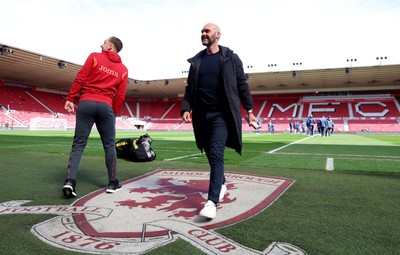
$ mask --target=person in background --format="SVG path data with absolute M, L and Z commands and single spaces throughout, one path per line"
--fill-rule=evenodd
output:
M 321 133 L 321 119 L 317 119 L 317 131 L 320 135 Z
M 293 125 L 295 134 L 298 134 L 299 132 L 300 123 L 297 121 L 295 121 Z
M 252 111 L 254 105 L 245 73 L 242 62 L 236 53 L 227 47 L 218 45 L 222 30 L 216 25 L 208 22 L 201 31 L 202 44 L 207 47 L 189 59 L 190 67 L 180 114 L 185 122 L 192 122 L 197 147 L 206 154 L 210 168 L 209 187 L 207 201 L 198 215 L 211 219 L 216 217 L 216 207 L 227 191 L 225 183 L 224 170 L 224 155 L 225 147 L 233 148 L 240 156 L 242 151 L 242 120 L 240 104 L 242 104 L 248 115 L 248 124 L 258 121 Z
M 314 132 L 315 119 L 314 119 L 312 114 L 310 114 L 307 120 L 308 126 L 308 135 L 313 136 Z
M 268 133 L 270 134 L 272 131 L 272 122 L 273 121 L 269 120 L 268 125 Z
M 305 120 L 302 120 L 301 129 L 301 133 L 304 134 L 306 133 L 306 124 Z
M 290 121 L 289 124 L 289 130 L 290 134 L 293 134 L 293 121 Z
M 77 107 L 75 133 L 70 154 L 67 171 L 67 178 L 64 183 L 62 191 L 66 198 L 73 198 L 77 196 L 75 189 L 78 169 L 79 164 L 93 126 L 95 124 L 100 135 L 105 153 L 105 162 L 108 172 L 108 179 L 109 183 L 106 192 L 113 193 L 121 189 L 122 187 L 117 178 L 117 157 L 115 145 L 115 129 L 116 115 L 118 115 L 126 93 L 128 78 L 128 70 L 122 62 L 118 54 L 123 46 L 121 40 L 116 37 L 108 37 L 101 46 L 101 53 L 91 53 L 78 73 L 67 96 L 64 108 L 70 113 L 75 112 L 74 103 L 75 98 L 79 95 L 79 103 Z
M 325 136 L 327 136 L 328 134 L 328 136 L 332 135 L 333 131 L 334 122 L 333 119 L 332 120 L 330 116 L 328 116 L 328 118 L 326 120 L 327 126 L 327 130 Z
M 327 122 L 325 116 L 321 116 L 323 117 L 320 120 L 320 131 L 321 137 L 325 137 L 326 136 L 327 126 Z

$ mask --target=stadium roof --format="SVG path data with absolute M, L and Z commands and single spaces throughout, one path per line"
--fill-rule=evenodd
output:
M 257 73 L 249 73 L 248 81 L 253 95 L 291 93 L 306 93 L 340 91 L 400 90 L 400 64 L 398 65 L 385 65 L 358 67 L 348 67 L 328 69 L 281 71 Z M 81 66 L 70 62 L 17 48 L 0 44 L 0 80 L 25 84 L 65 91 L 69 90 L 74 79 Z M 183 95 L 187 77 L 164 80 L 137 80 L 130 77 L 127 92 L 127 97 L 132 98 L 177 98 Z

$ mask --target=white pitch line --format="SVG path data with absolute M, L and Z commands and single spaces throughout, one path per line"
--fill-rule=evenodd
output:
M 329 171 L 333 171 L 334 169 L 334 167 L 333 158 L 327 158 L 326 165 L 326 170 Z
M 345 154 L 335 154 L 335 157 L 341 157 L 348 158 L 352 157 L 361 158 L 367 158 L 364 160 L 374 160 L 379 159 L 377 160 L 382 160 L 399 161 L 400 159 L 400 157 L 398 156 L 394 156 L 374 155 L 365 155 Z M 288 155 L 305 155 L 320 156 L 324 156 L 333 155 L 330 153 L 308 153 L 290 152 L 280 152 L 275 154 Z
M 273 153 L 287 147 L 297 143 L 301 142 L 310 138 L 314 136 L 308 136 L 310 137 L 306 137 L 302 139 L 295 141 L 286 145 L 270 151 L 266 153 Z
M 181 159 L 186 158 L 192 157 L 193 156 L 202 155 L 202 153 L 195 153 L 197 154 L 193 154 L 179 157 L 167 159 L 164 159 L 164 161 L 172 161 Z

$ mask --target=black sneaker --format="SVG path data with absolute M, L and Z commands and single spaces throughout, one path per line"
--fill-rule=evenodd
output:
M 106 190 L 107 193 L 114 193 L 118 191 L 122 188 L 122 186 L 117 179 L 113 181 L 110 181 Z
M 67 179 L 65 182 L 62 190 L 65 198 L 75 198 L 77 195 L 75 190 L 76 180 L 71 179 Z

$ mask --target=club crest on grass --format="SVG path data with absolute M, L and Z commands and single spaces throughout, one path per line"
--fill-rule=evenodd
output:
M 273 203 L 295 181 L 285 178 L 226 172 L 226 183 L 228 191 L 223 200 L 218 204 L 217 216 L 213 221 L 197 216 L 207 198 L 209 172 L 203 171 L 160 169 L 145 175 L 123 182 L 123 189 L 114 194 L 106 194 L 104 189 L 98 190 L 79 199 L 69 206 L 56 206 L 52 205 L 38 206 L 22 206 L 28 200 L 4 202 L 0 206 L 0 215 L 9 214 L 55 214 L 59 216 L 33 226 L 31 230 L 33 234 L 46 243 L 64 249 L 93 254 L 141 254 L 169 243 L 179 238 L 184 239 L 208 254 L 227 254 L 231 255 L 258 254 L 276 255 L 281 254 L 306 254 L 300 247 L 284 242 L 275 242 L 267 245 L 265 251 L 257 251 L 244 246 L 217 233 L 213 229 L 235 224 L 260 212 Z

